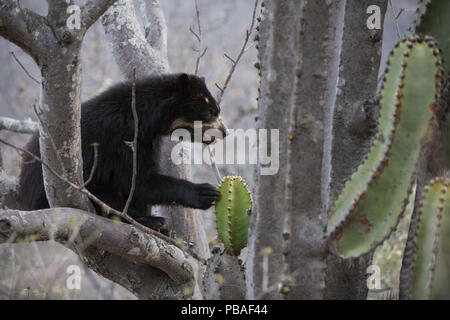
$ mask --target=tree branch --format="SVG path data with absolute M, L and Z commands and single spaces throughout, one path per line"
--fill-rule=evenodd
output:
M 138 66 L 138 79 L 145 75 L 169 73 L 170 69 L 164 51 L 159 51 L 148 44 L 140 28 L 132 1 L 128 0 L 118 0 L 114 5 L 109 8 L 102 18 L 102 23 L 104 27 L 105 33 L 112 47 L 116 61 L 122 73 L 126 78 L 131 79 L 131 75 L 132 66 Z M 164 40 L 160 40 L 158 43 L 163 46 Z
M 98 250 L 104 250 L 129 260 L 147 264 L 162 270 L 170 276 L 170 278 L 178 282 L 186 282 L 193 279 L 192 267 L 186 258 L 182 250 L 158 238 L 135 229 L 131 225 L 117 222 L 73 208 L 56 208 L 51 209 L 32 211 L 22 211 L 14 210 L 0 211 L 0 244 L 9 239 L 15 241 L 32 236 L 40 241 L 51 240 L 51 234 L 55 240 L 64 244 L 70 239 L 74 237 L 74 245 L 81 247 L 88 238 L 90 245 Z M 73 237 L 73 232 L 77 232 L 77 236 Z
M 249 49 L 247 46 L 248 42 L 253 31 L 256 19 L 256 13 L 258 6 L 259 0 L 255 0 L 254 9 L 253 9 L 251 25 L 246 31 L 246 35 L 243 44 L 239 53 L 235 60 L 230 57 L 230 56 L 225 53 L 224 56 L 230 60 L 232 64 L 228 75 L 223 85 L 220 87 L 216 82 L 215 86 L 219 89 L 218 98 L 218 104 L 220 105 L 224 94 L 232 77 L 234 72 L 244 53 Z
M 133 154 L 133 169 L 131 185 L 129 195 L 122 213 L 126 216 L 131 203 L 135 191 L 137 172 L 137 155 L 138 141 L 139 125 L 139 121 L 136 108 L 136 67 L 133 67 L 132 74 L 133 74 L 132 89 L 132 101 L 131 105 L 134 122 L 134 137 L 131 146 Z
M 86 30 L 105 13 L 105 11 L 117 0 L 91 0 L 84 4 L 81 8 L 81 19 L 83 28 Z
M 0 195 L 2 196 L 6 196 L 16 192 L 16 190 L 17 182 L 15 178 L 10 176 L 1 168 L 0 169 Z
M 0 130 L 7 130 L 12 131 L 18 133 L 28 134 L 32 134 L 38 131 L 38 124 L 30 119 L 22 120 L 18 120 L 6 117 L 0 117 Z
M 45 22 L 45 18 L 25 8 L 21 8 L 19 1 L 7 0 L 0 0 L 0 36 L 12 42 L 20 47 L 37 61 L 39 60 L 39 56 L 45 53 L 44 44 L 47 43 L 47 35 L 48 27 Z
M 147 40 L 150 46 L 160 53 L 162 57 L 167 57 L 167 27 L 166 22 L 158 1 L 142 0 L 138 0 L 140 8 L 140 12 L 142 16 L 144 23 L 144 33 Z
M 14 52 L 15 51 L 10 51 L 10 53 L 13 57 L 14 59 L 24 71 L 28 77 L 38 84 L 40 84 L 40 81 L 38 80 L 29 73 L 29 72 L 17 57 Z

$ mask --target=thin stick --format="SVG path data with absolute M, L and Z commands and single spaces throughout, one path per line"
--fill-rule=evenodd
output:
M 390 8 L 393 14 L 394 23 L 396 26 L 397 35 L 400 40 L 401 36 L 399 26 L 398 19 L 401 13 L 403 12 L 404 8 L 400 9 L 400 11 L 398 15 L 397 15 L 395 10 L 392 4 L 392 1 L 390 0 L 389 1 Z
M 209 145 L 207 146 L 209 151 L 211 162 L 211 166 L 213 170 L 213 172 L 218 183 L 219 183 L 219 185 L 222 180 L 222 178 L 219 170 L 216 164 L 215 157 L 215 156 L 210 146 Z
M 190 32 L 195 36 L 198 42 L 198 46 L 196 50 L 195 50 L 198 54 L 196 59 L 196 63 L 195 70 L 194 74 L 197 75 L 199 69 L 200 61 L 205 54 L 208 48 L 207 45 L 202 52 L 202 49 L 201 51 L 202 43 L 202 32 L 200 20 L 200 13 L 197 0 L 194 0 L 196 13 L 197 25 L 198 30 L 199 31 L 195 32 L 192 27 L 189 28 Z
M 195 36 L 198 42 L 198 49 L 194 51 L 198 53 L 196 61 L 195 74 L 197 76 L 198 72 L 200 61 L 205 54 L 208 48 L 207 45 L 205 48 L 202 53 L 200 53 L 202 42 L 202 31 L 201 26 L 200 13 L 197 0 L 194 0 L 196 13 L 198 32 L 196 33 L 191 26 L 190 29 L 189 27 L 190 32 Z M 211 165 L 214 174 L 219 184 L 222 181 L 221 176 L 216 164 L 214 155 L 210 146 L 208 145 L 207 147 L 210 155 Z M 233 61 L 231 58 L 230 59 Z
M 123 214 L 126 215 L 130 206 L 135 190 L 137 173 L 137 150 L 138 130 L 139 122 L 137 113 L 136 108 L 136 66 L 134 66 L 132 72 L 133 72 L 132 93 L 132 101 L 131 105 L 134 122 L 134 136 L 133 141 L 131 146 L 133 153 L 133 171 L 132 176 L 131 187 L 127 201 L 123 210 Z
M 36 78 L 32 76 L 20 61 L 15 54 L 14 51 L 10 51 L 10 53 L 18 64 L 19 64 L 24 71 L 28 76 L 30 78 L 38 84 L 42 83 L 36 79 Z
M 222 103 L 223 96 L 225 92 L 228 87 L 230 81 L 237 66 L 244 53 L 248 50 L 247 45 L 254 28 L 257 8 L 258 6 L 259 0 L 256 0 L 255 3 L 252 15 L 252 21 L 250 27 L 246 32 L 245 40 L 241 49 L 236 59 L 232 59 L 229 55 L 225 54 L 223 55 L 228 58 L 232 63 L 229 73 L 222 87 L 217 84 L 215 86 L 219 88 L 218 99 L 218 104 Z
M 99 143 L 95 142 L 90 145 L 94 148 L 94 162 L 90 172 L 90 174 L 88 178 L 80 187 L 82 189 L 86 187 L 92 180 L 94 176 L 94 174 L 98 165 L 98 149 Z

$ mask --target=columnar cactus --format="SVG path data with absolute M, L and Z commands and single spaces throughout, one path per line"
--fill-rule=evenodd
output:
M 400 42 L 391 53 L 390 61 L 386 70 L 382 92 L 380 115 L 378 123 L 378 132 L 374 139 L 373 146 L 365 161 L 348 181 L 329 216 L 329 228 L 332 234 L 333 249 L 345 258 L 359 256 L 373 249 L 383 241 L 396 226 L 407 205 L 414 182 L 415 172 L 421 148 L 421 142 L 430 126 L 435 112 L 434 104 L 440 95 L 443 71 L 440 51 L 431 37 L 413 36 Z
M 221 195 L 215 206 L 216 221 L 216 225 L 219 238 L 231 254 L 239 255 L 240 251 L 247 245 L 248 237 L 248 231 L 250 219 L 250 213 L 252 201 L 250 192 L 245 182 L 241 177 L 235 176 L 229 176 L 222 179 L 219 188 Z
M 450 1 L 446 0 L 421 0 L 417 10 L 418 16 L 413 29 L 415 33 L 429 35 L 435 39 L 443 52 L 442 54 L 444 59 L 447 63 L 444 68 L 447 73 L 450 71 L 450 45 L 449 28 L 444 26 L 449 23 Z
M 424 191 L 420 196 L 420 200 L 416 208 L 417 212 L 417 226 L 412 243 L 406 249 L 405 257 L 403 261 L 405 265 L 410 265 L 408 272 L 407 286 L 401 289 L 407 291 L 404 298 L 421 299 L 450 299 L 450 274 L 448 265 L 450 250 L 450 191 L 449 189 L 450 179 L 446 178 L 435 178 L 426 186 Z

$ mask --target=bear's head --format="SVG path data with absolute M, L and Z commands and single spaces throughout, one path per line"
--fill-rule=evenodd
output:
M 173 120 L 170 125 L 169 132 L 170 133 L 177 129 L 184 129 L 189 131 L 191 137 L 191 141 L 200 142 L 208 144 L 214 141 L 216 137 L 223 138 L 227 135 L 227 127 L 223 122 L 220 115 L 220 107 L 206 86 L 205 79 L 194 75 L 190 75 L 183 73 L 176 75 L 175 83 L 175 101 L 173 104 Z M 194 134 L 196 129 L 198 133 L 200 128 L 193 125 L 201 124 L 201 138 Z

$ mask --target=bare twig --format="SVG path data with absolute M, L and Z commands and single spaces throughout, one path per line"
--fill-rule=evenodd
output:
M 199 67 L 200 61 L 205 54 L 207 50 L 207 45 L 204 49 L 202 53 L 201 51 L 202 41 L 202 31 L 201 26 L 200 13 L 197 0 L 194 0 L 195 4 L 196 15 L 197 21 L 198 32 L 195 32 L 192 27 L 189 28 L 190 32 L 195 36 L 198 42 L 198 46 L 196 50 L 195 50 L 198 54 L 196 59 L 195 76 L 196 74 L 197 76 Z M 221 176 L 216 164 L 214 155 L 210 146 L 208 145 L 207 147 L 210 155 L 211 165 L 214 174 L 219 184 L 221 181 Z M 230 59 L 233 61 L 231 58 Z
M 192 27 L 189 28 L 190 32 L 195 36 L 198 42 L 198 48 L 193 50 L 197 52 L 195 71 L 195 73 L 193 74 L 197 75 L 199 69 L 200 61 L 205 54 L 208 48 L 207 45 L 202 51 L 202 32 L 200 18 L 200 13 L 197 0 L 194 0 L 196 13 L 197 25 L 198 30 L 199 31 L 195 32 Z
M 221 91 L 223 91 L 222 87 L 219 87 L 221 86 L 217 83 L 214 83 L 215 86 Z
M 400 10 L 396 17 L 395 16 L 395 20 L 399 20 L 398 19 L 400 16 L 405 10 L 405 8 L 400 8 Z
M 219 89 L 218 98 L 218 104 L 222 103 L 223 96 L 227 88 L 235 70 L 239 62 L 243 55 L 250 47 L 246 48 L 254 28 L 257 8 L 258 6 L 259 0 L 256 0 L 255 3 L 252 15 L 252 21 L 250 27 L 246 32 L 245 40 L 241 49 L 237 57 L 233 60 L 229 55 L 225 54 L 223 55 L 229 59 L 232 63 L 229 73 L 223 85 L 224 86 L 219 86 L 216 82 L 215 86 Z
M 28 72 L 28 71 L 20 61 L 15 54 L 14 51 L 10 51 L 10 53 L 13 57 L 15 60 L 20 66 L 28 76 L 31 79 L 38 84 L 40 84 L 40 81 L 39 81 Z
M 217 167 L 215 159 L 215 156 L 210 146 L 208 144 L 208 148 L 210 156 L 211 162 L 211 166 L 213 170 L 213 172 L 218 183 L 220 184 L 220 183 L 222 179 L 219 169 Z
M 136 181 L 137 173 L 137 148 L 138 130 L 139 122 L 137 113 L 136 108 L 136 65 L 132 69 L 132 101 L 131 105 L 134 122 L 134 136 L 133 141 L 131 146 L 133 154 L 133 168 L 131 186 L 128 198 L 122 213 L 126 216 L 130 206 L 135 190 Z
M 391 10 L 393 14 L 394 25 L 395 23 L 398 38 L 400 39 L 401 37 L 398 20 L 399 17 L 404 10 L 404 8 L 401 8 L 398 14 L 397 14 L 395 9 L 392 4 L 392 2 L 393 1 L 389 0 L 389 5 Z
M 224 53 L 224 56 L 230 60 L 233 64 L 236 64 L 236 61 L 230 57 L 227 53 Z
M 191 27 L 190 25 L 189 30 L 196 38 L 198 42 L 202 42 L 201 41 L 199 34 L 193 30 L 192 25 Z M 196 52 L 199 50 L 195 50 Z
M 92 180 L 94 176 L 96 169 L 98 165 L 98 149 L 99 143 L 95 142 L 90 145 L 94 148 L 94 160 L 93 165 L 91 169 L 90 174 L 88 178 L 80 187 L 82 189 L 86 187 Z

